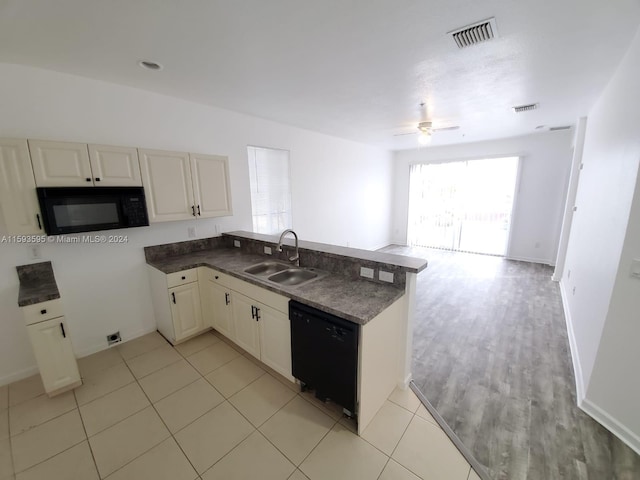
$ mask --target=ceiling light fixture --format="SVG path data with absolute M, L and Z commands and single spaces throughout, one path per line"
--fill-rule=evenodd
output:
M 163 69 L 162 65 L 158 63 L 146 60 L 142 60 L 137 63 L 140 67 L 145 69 L 154 71 L 158 71 Z
M 431 140 L 431 136 L 432 122 L 428 122 L 420 122 L 417 127 L 420 132 L 418 137 L 418 141 L 420 145 L 424 145 L 429 144 Z

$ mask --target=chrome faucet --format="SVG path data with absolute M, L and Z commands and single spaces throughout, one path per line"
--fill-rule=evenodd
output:
M 295 266 L 300 266 L 299 254 L 298 245 L 298 237 L 296 233 L 291 229 L 286 229 L 288 230 L 284 230 L 280 236 L 278 244 L 276 248 L 277 252 L 283 252 L 282 248 L 284 237 L 289 233 L 293 234 L 295 241 L 295 255 L 287 259 L 291 262 L 295 262 Z

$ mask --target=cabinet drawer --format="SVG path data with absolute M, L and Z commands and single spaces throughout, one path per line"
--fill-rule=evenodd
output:
M 62 316 L 64 314 L 61 298 L 22 307 L 22 310 L 26 325 L 31 325 L 43 321 Z
M 174 287 L 189 283 L 196 282 L 198 279 L 197 267 L 192 269 L 173 273 L 167 275 L 167 284 L 168 288 Z
M 217 284 L 227 288 L 232 288 L 233 282 L 238 280 L 229 275 L 219 272 L 208 267 L 201 267 L 201 278 L 211 281 Z

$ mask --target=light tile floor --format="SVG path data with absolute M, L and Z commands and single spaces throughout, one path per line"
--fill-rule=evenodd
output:
M 39 375 L 0 388 L 0 480 L 50 480 L 137 479 L 196 480 L 232 479 L 389 480 L 417 479 L 478 480 L 477 476 L 411 390 L 395 390 L 360 438 L 354 433 L 355 423 L 341 415 L 340 407 L 319 402 L 310 392 L 299 393 L 299 388 L 212 331 L 173 348 L 156 332 L 79 360 L 84 383 L 79 389 L 50 399 L 44 394 Z

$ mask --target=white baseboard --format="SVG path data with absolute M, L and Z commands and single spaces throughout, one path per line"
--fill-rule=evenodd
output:
M 509 255 L 504 257 L 508 260 L 521 261 L 530 263 L 534 263 L 547 265 L 553 267 L 556 265 L 553 262 L 548 259 L 537 258 L 531 257 L 527 257 L 513 256 Z
M 580 407 L 585 397 L 584 380 L 580 362 L 578 349 L 573 326 L 571 314 L 568 304 L 564 282 L 560 281 L 559 285 L 567 329 L 568 336 L 576 386 L 577 405 Z
M 640 437 L 630 430 L 617 420 L 597 405 L 587 398 L 585 398 L 578 406 L 588 415 L 601 425 L 612 433 L 621 440 L 630 448 L 640 455 Z
M 102 342 L 76 352 L 76 357 L 81 358 L 116 346 L 127 342 L 122 342 L 109 346 L 104 344 L 106 343 Z M 142 329 L 132 333 L 128 333 L 127 336 L 128 337 L 126 341 L 129 341 L 139 337 L 153 332 L 157 330 L 155 325 L 150 328 Z
M 576 388 L 577 406 L 596 421 L 616 436 L 623 442 L 637 453 L 640 454 L 640 436 L 637 435 L 608 413 L 586 397 L 584 382 L 574 331 L 572 318 L 568 305 L 566 291 L 564 287 L 564 282 L 560 281 L 560 289 L 563 307 L 566 321 L 571 354 L 576 382 Z
M 9 384 L 29 377 L 39 372 L 37 365 L 34 365 L 11 374 L 0 377 L 0 386 L 8 385 Z
M 398 383 L 398 387 L 403 390 L 407 389 L 412 379 L 412 374 L 410 373 L 403 379 L 401 378 Z

